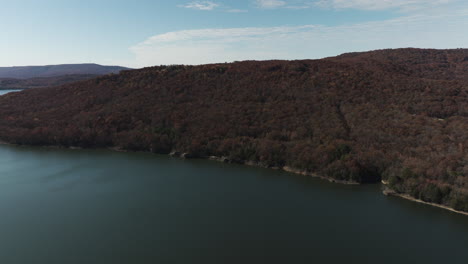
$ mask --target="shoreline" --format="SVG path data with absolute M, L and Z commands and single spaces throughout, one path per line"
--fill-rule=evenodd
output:
M 8 88 L 2 87 L 1 89 L 0 87 L 0 91 L 10 90 L 19 91 L 27 90 L 28 89 L 32 89 L 30 88 Z
M 468 212 L 460 211 L 454 209 L 448 206 L 443 205 L 424 201 L 419 199 L 417 199 L 407 194 L 402 193 L 398 193 L 392 190 L 387 187 L 386 186 L 382 193 L 387 196 L 391 196 L 400 198 L 414 202 L 439 208 L 442 209 L 450 211 L 454 213 L 461 214 L 467 216 L 468 216 Z M 388 184 L 384 181 L 381 182 L 385 186 Z
M 348 181 L 338 180 L 331 178 L 319 175 L 315 173 L 304 171 L 303 171 L 286 166 L 282 167 L 284 168 L 281 168 L 283 171 L 296 174 L 317 178 L 328 181 L 332 183 L 342 184 L 347 185 L 362 185 L 361 183 L 352 181 Z
M 357 182 L 353 181 L 339 180 L 328 177 L 322 176 L 318 174 L 304 170 L 296 169 L 288 166 L 278 167 L 270 167 L 262 164 L 258 162 L 250 161 L 235 161 L 230 159 L 226 157 L 212 156 L 200 157 L 192 157 L 189 153 L 185 153 L 176 151 L 173 151 L 168 154 L 158 154 L 161 155 L 165 155 L 171 157 L 185 159 L 205 159 L 225 163 L 237 164 L 256 167 L 268 169 L 279 170 L 290 173 L 316 178 L 327 181 L 333 183 L 348 185 L 362 185 L 362 183 Z M 50 145 L 43 145 L 45 146 L 29 146 L 31 147 L 37 147 L 53 149 L 62 149 L 77 150 L 94 149 L 92 148 L 86 148 L 70 146 L 70 147 Z M 114 146 L 114 147 L 101 148 L 103 149 L 116 152 L 123 152 L 127 153 L 136 152 L 156 154 L 150 151 L 131 151 L 122 149 Z M 11 143 L 1 140 L 0 141 L 0 145 L 20 146 L 28 146 L 30 145 L 24 145 Z
M 260 164 L 262 163 L 251 161 L 246 161 L 234 162 L 226 157 L 211 156 L 207 157 L 202 157 L 202 159 L 207 159 L 225 163 L 237 163 L 243 165 L 251 166 L 269 169 L 280 170 L 290 173 L 317 178 L 328 181 L 332 183 L 335 183 L 349 185 L 361 185 L 361 183 L 352 181 L 348 181 L 338 180 L 331 178 L 319 175 L 315 173 L 310 172 L 303 170 L 296 169 L 288 166 L 278 167 L 271 167 Z M 173 152 L 169 156 L 175 157 L 186 158 L 190 158 L 185 155 L 186 153 L 181 154 Z
M 290 173 L 317 178 L 328 181 L 332 183 L 335 183 L 349 185 L 361 185 L 361 183 L 352 181 L 348 181 L 338 180 L 331 178 L 319 175 L 315 173 L 310 172 L 303 170 L 293 168 L 288 166 L 278 167 L 271 167 L 263 164 L 259 162 L 251 161 L 244 161 L 246 160 L 238 161 L 232 160 L 227 157 L 212 156 L 200 157 L 193 157 L 189 155 L 191 154 L 174 151 L 169 154 L 169 156 L 178 158 L 187 159 L 197 158 L 202 159 L 206 159 L 219 162 L 226 163 L 237 164 L 256 167 L 268 169 L 279 170 Z
M 249 161 L 243 161 L 237 162 L 225 157 L 212 156 L 204 157 L 192 157 L 187 153 L 173 151 L 168 154 L 160 154 L 172 157 L 186 159 L 194 159 L 198 158 L 203 159 L 226 163 L 234 163 L 268 169 L 281 170 L 290 173 L 321 179 L 333 183 L 348 185 L 363 185 L 358 182 L 337 180 L 332 178 L 326 177 L 310 172 L 293 168 L 288 166 L 280 167 L 271 167 L 263 165 L 257 162 Z M 468 216 L 468 212 L 459 211 L 447 206 L 423 201 L 424 200 L 417 199 L 407 194 L 399 193 L 396 192 L 387 187 L 388 182 L 381 180 L 381 184 L 386 188 L 381 192 L 386 196 L 392 196 L 397 197 L 414 202 L 431 206 L 446 210 L 463 215 Z M 56 146 L 51 145 L 49 146 L 31 146 L 34 147 L 40 147 L 54 149 L 84 150 L 85 148 L 70 146 L 72 147 Z M 133 152 L 131 151 L 125 150 L 118 147 L 110 147 L 102 149 L 118 152 Z M 10 143 L 0 140 L 0 145 L 23 146 L 27 145 L 22 145 Z M 153 153 L 148 151 L 142 151 L 142 153 Z

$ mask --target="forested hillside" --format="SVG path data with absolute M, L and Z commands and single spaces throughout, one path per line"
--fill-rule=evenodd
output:
M 163 66 L 131 71 L 58 87 L 29 90 L 0 97 L 0 139 L 15 144 L 75 146 L 88 148 L 113 147 L 135 151 L 151 151 L 157 153 L 181 152 L 188 157 L 225 156 L 227 161 L 243 163 L 249 161 L 265 167 L 288 167 L 343 181 L 366 183 L 385 180 L 393 190 L 430 202 L 447 205 L 458 210 L 468 211 L 468 50 L 435 50 L 400 49 L 346 54 L 336 57 L 319 60 L 287 61 L 252 61 L 196 66 Z
M 76 82 L 84 80 L 88 80 L 100 76 L 98 75 L 85 74 L 83 75 L 75 74 L 73 75 L 66 75 L 54 77 L 41 77 L 25 79 L 0 78 L 0 89 L 20 89 L 41 88 L 46 87 L 57 86 L 69 83 Z

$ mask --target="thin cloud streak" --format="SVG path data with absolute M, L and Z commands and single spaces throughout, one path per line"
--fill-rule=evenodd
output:
M 209 1 L 193 1 L 195 2 L 191 2 L 184 5 L 180 5 L 179 7 L 198 10 L 209 11 L 213 10 L 219 6 L 219 4 Z
M 255 0 L 257 7 L 265 9 L 278 9 L 276 8 L 295 9 L 320 8 L 343 9 L 347 9 L 370 10 L 370 11 L 391 9 L 403 11 L 413 11 L 446 5 L 457 2 L 461 0 Z
M 165 64 L 200 64 L 235 61 L 240 60 L 295 59 L 313 59 L 337 55 L 344 52 L 361 51 L 386 48 L 417 47 L 426 48 L 456 48 L 468 46 L 468 35 L 464 34 L 468 25 L 466 11 L 461 11 L 446 15 L 414 15 L 383 21 L 337 26 L 309 25 L 291 27 L 245 28 L 213 29 L 185 30 L 156 35 L 130 48 L 135 57 L 134 66 L 145 66 Z
M 227 12 L 232 13 L 245 13 L 249 12 L 248 10 L 244 9 L 231 9 L 227 10 Z
M 287 2 L 280 0 L 256 0 L 256 3 L 258 7 L 266 9 L 272 9 L 282 7 L 287 5 Z
M 316 5 L 320 7 L 339 9 L 350 9 L 373 10 L 398 9 L 404 11 L 411 11 L 423 9 L 428 8 L 432 8 L 438 6 L 445 5 L 459 1 L 457 0 L 320 0 L 315 2 Z

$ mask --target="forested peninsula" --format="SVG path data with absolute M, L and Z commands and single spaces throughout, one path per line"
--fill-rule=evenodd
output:
M 92 148 L 114 148 L 131 151 L 147 151 L 164 154 L 172 153 L 194 158 L 217 157 L 225 162 L 246 163 L 266 167 L 274 167 L 348 183 L 373 183 L 385 181 L 390 192 L 468 212 L 468 49 L 447 50 L 396 49 L 347 54 L 318 60 L 278 61 L 251 61 L 195 66 L 171 65 L 132 70 L 56 87 L 29 90 L 0 96 L 0 140 L 11 144 Z

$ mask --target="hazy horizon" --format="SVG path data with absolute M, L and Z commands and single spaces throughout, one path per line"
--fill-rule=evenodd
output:
M 1 56 L 0 67 L 95 63 L 102 65 L 116 65 L 134 68 L 166 64 L 200 64 L 229 62 L 242 60 L 299 59 L 317 59 L 351 52 L 404 47 L 447 49 L 468 47 L 468 37 L 465 33 L 468 23 L 468 3 L 460 0 L 415 0 L 411 1 L 397 0 L 392 1 L 380 0 L 271 0 L 155 1 L 143 0 L 134 2 L 102 0 L 97 3 L 88 0 L 78 1 L 45 0 L 40 2 L 29 0 L 3 2 L 0 14 L 4 21 L 0 26 L 0 30 L 9 38 L 0 43 Z
M 20 65 L 4 66 L 0 66 L 0 68 L 11 68 L 34 67 L 42 67 L 55 66 L 78 65 L 96 65 L 106 67 L 122 67 L 127 68 L 131 70 L 141 69 L 147 67 L 155 67 L 159 66 L 172 65 L 170 64 L 159 64 L 149 65 L 141 67 L 131 67 L 119 65 L 107 65 L 91 62 L 79 62 L 75 63 L 71 62 L 65 63 L 56 64 Z M 355 51 L 345 52 L 333 55 L 317 58 L 311 58 L 289 59 L 251 59 L 239 60 L 242 61 L 268 61 L 272 60 L 285 61 L 308 60 L 317 60 L 324 59 L 332 57 L 336 57 L 345 54 L 358 52 L 371 52 L 375 51 L 386 50 L 387 49 L 374 49 L 376 50 L 371 50 Z M 447 49 L 428 48 L 410 47 L 402 47 L 400 48 L 388 48 L 389 50 L 396 49 L 410 49 L 447 50 Z M 215 64 L 222 63 L 227 63 L 225 62 L 215 62 L 211 63 L 189 64 L 171 64 L 174 65 L 184 65 L 191 66 Z M 468 49 L 468 48 L 451 48 L 454 49 Z M 237 62 L 235 61 L 230 61 L 229 63 Z

